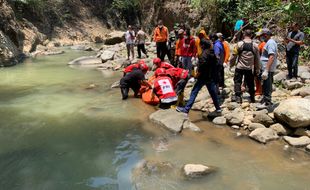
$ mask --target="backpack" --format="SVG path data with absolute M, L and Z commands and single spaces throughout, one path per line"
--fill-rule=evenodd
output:
M 239 55 L 243 53 L 242 52 L 246 51 L 247 52 L 252 52 L 253 55 L 255 55 L 253 48 L 253 42 L 249 43 L 247 43 L 244 41 L 243 40 L 244 43 L 242 48 L 240 52 L 239 51 Z

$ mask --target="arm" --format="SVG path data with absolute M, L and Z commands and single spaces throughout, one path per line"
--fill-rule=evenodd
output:
M 275 56 L 274 54 L 270 54 L 269 57 L 266 67 L 267 71 L 270 71 L 271 66 L 274 62 Z
M 297 40 L 291 38 L 287 38 L 287 40 L 296 44 L 300 46 L 304 44 L 304 35 L 305 34 L 301 33 L 299 39 Z
M 255 47 L 254 52 L 255 50 L 254 65 L 254 74 L 258 76 L 258 75 L 260 72 L 261 67 L 260 64 L 260 55 L 258 47 Z
M 141 84 L 146 86 L 151 89 L 152 89 L 152 86 L 149 84 L 147 80 L 143 80 L 142 79 Z
M 231 67 L 232 67 L 236 65 L 236 61 L 238 56 L 238 48 L 236 44 L 233 50 L 233 53 L 231 57 L 229 62 L 230 66 Z

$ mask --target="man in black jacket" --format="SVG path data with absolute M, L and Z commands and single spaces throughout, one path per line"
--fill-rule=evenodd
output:
M 177 111 L 185 113 L 188 113 L 193 105 L 198 94 L 201 89 L 204 85 L 206 86 L 210 94 L 214 104 L 217 113 L 221 113 L 221 110 L 218 97 L 216 82 L 218 72 L 217 71 L 217 59 L 214 53 L 214 51 L 211 47 L 211 43 L 208 41 L 203 39 L 200 43 L 203 52 L 199 60 L 198 68 L 197 81 L 194 86 L 191 92 L 190 98 L 185 107 L 177 107 Z

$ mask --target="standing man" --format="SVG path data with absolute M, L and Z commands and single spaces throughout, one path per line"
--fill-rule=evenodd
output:
M 187 29 L 185 33 L 185 35 L 181 42 L 181 48 L 182 64 L 182 68 L 188 70 L 191 75 L 191 73 L 193 68 L 192 62 L 192 58 L 195 57 L 196 57 L 197 51 L 195 41 L 195 39 L 191 36 L 190 29 Z
M 181 67 L 181 51 L 182 43 L 184 36 L 184 30 L 182 29 L 181 28 L 178 32 L 178 38 L 176 42 L 175 57 L 175 62 L 177 67 Z
M 245 82 L 247 86 L 249 89 L 250 96 L 250 100 L 253 104 L 255 101 L 255 92 L 254 79 L 254 75 L 255 73 L 256 77 L 260 72 L 260 57 L 258 47 L 251 39 L 252 35 L 252 31 L 250 30 L 245 30 L 244 33 L 244 40 L 237 43 L 233 51 L 232 57 L 230 61 L 230 67 L 233 67 L 236 63 L 236 67 L 234 77 L 234 83 L 235 99 L 237 103 L 242 103 L 242 94 L 241 87 L 243 79 L 243 77 L 245 78 Z M 253 67 L 254 65 L 254 73 L 253 75 Z
M 176 66 L 175 57 L 176 46 L 176 42 L 178 38 L 178 25 L 177 23 L 174 27 L 174 30 L 170 32 L 169 36 L 168 47 L 169 52 L 167 53 L 171 56 L 167 56 L 170 57 L 169 60 L 172 65 Z
M 148 58 L 148 57 L 145 47 L 146 34 L 145 33 L 142 29 L 141 27 L 138 27 L 139 30 L 137 34 L 136 40 L 137 46 L 138 56 L 137 58 L 141 59 L 141 51 L 145 54 L 147 58 Z
M 193 105 L 197 96 L 199 92 L 203 86 L 206 86 L 213 101 L 213 103 L 216 109 L 216 114 L 220 115 L 221 114 L 221 110 L 218 97 L 216 84 L 217 72 L 217 59 L 212 48 L 211 47 L 211 43 L 206 40 L 202 39 L 204 40 L 201 40 L 202 54 L 200 58 L 199 59 L 198 68 L 197 81 L 194 86 L 191 92 L 189 101 L 187 103 L 185 107 L 178 107 L 175 109 L 179 112 L 188 113 Z
M 263 98 L 260 105 L 256 108 L 260 109 L 264 109 L 267 108 L 272 105 L 271 96 L 272 92 L 273 78 L 274 73 L 276 69 L 277 63 L 277 43 L 271 38 L 272 34 L 270 30 L 268 28 L 264 28 L 262 31 L 261 39 L 266 42 L 265 46 L 264 46 L 260 61 L 261 61 L 262 75 L 261 75 L 263 82 L 263 87 L 262 85 L 263 91 Z
M 165 57 L 168 52 L 167 41 L 168 41 L 169 33 L 168 28 L 164 26 L 162 20 L 160 20 L 158 21 L 158 25 L 155 29 L 154 32 L 153 41 L 157 42 L 156 43 L 156 45 L 157 57 L 160 58 L 163 62 Z
M 217 63 L 218 79 L 218 87 L 220 87 L 224 88 L 225 84 L 224 73 L 224 66 L 223 66 L 225 54 L 224 56 L 224 47 L 222 43 L 219 39 L 219 34 L 213 34 L 212 37 L 214 52 L 217 59 Z M 219 91 L 219 88 L 218 89 Z
M 132 57 L 133 60 L 134 58 L 134 52 L 135 36 L 135 32 L 133 30 L 131 25 L 129 25 L 128 28 L 127 32 L 125 34 L 126 43 L 127 51 L 127 59 L 130 60 L 130 53 Z
M 223 45 L 224 49 L 224 67 L 226 67 L 228 65 L 230 57 L 230 47 L 228 42 L 227 41 L 226 42 L 222 33 L 218 33 L 218 36 Z
M 204 29 L 200 30 L 200 31 L 198 35 L 198 39 L 197 37 L 195 41 L 197 50 L 197 55 L 199 58 L 202 54 L 202 49 L 200 45 L 200 41 L 203 39 L 205 40 L 209 40 L 209 38 L 206 33 Z
M 293 30 L 289 33 L 285 41 L 287 43 L 286 52 L 286 59 L 288 70 L 288 78 L 290 79 L 299 77 L 298 76 L 298 60 L 300 48 L 300 46 L 304 44 L 304 33 L 299 30 L 299 25 L 298 23 L 294 23 L 292 27 Z

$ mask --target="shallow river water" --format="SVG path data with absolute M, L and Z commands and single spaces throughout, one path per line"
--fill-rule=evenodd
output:
M 293 190 L 305 190 L 310 189 L 310 163 L 309 154 L 296 149 L 283 150 L 284 143 L 280 141 L 262 145 L 243 137 L 236 137 L 236 132 L 224 127 L 220 128 L 201 120 L 201 113 L 192 113 L 191 120 L 205 131 L 199 135 L 188 131 L 178 137 L 148 122 L 148 115 L 156 109 L 132 98 L 127 101 L 121 101 L 119 89 L 110 89 L 110 85 L 120 77 L 121 73 L 104 72 L 88 69 L 69 68 L 66 63 L 77 57 L 91 53 L 68 50 L 66 54 L 27 60 L 23 63 L 12 68 L 0 68 L 0 190 L 65 190 L 126 189 L 167 190 L 174 189 L 179 190 L 232 189 L 241 190 L 245 189 L 262 190 L 270 189 Z M 187 163 L 200 163 L 217 167 L 217 172 L 202 179 L 188 180 L 181 177 L 177 171 L 172 175 L 149 175 L 141 176 L 139 181 L 132 182 L 132 169 L 144 159 L 171 162 L 176 169 Z M 96 88 L 88 89 L 91 84 L 95 84 Z

